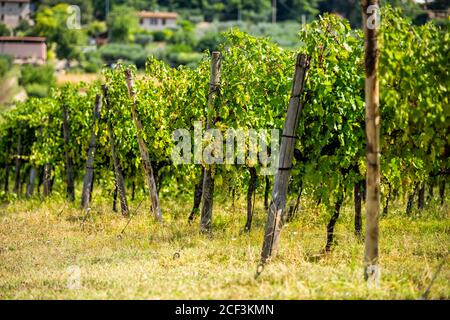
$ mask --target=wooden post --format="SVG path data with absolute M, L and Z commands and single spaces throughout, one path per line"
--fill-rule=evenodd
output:
M 340 210 L 344 199 L 344 192 L 345 191 L 340 188 L 338 192 L 338 193 L 333 214 L 328 224 L 327 225 L 327 240 L 324 252 L 327 253 L 331 251 L 331 248 L 334 243 L 333 241 L 334 233 L 334 228 L 340 214 Z
M 64 150 L 65 148 L 65 164 L 67 180 L 67 196 L 71 202 L 75 200 L 74 172 L 73 165 L 73 153 L 71 149 L 70 142 L 70 129 L 69 114 L 67 105 L 63 104 L 62 106 L 63 124 Z
M 261 255 L 261 263 L 264 264 L 269 259 L 276 254 L 278 245 L 286 201 L 290 171 L 294 152 L 296 132 L 302 107 L 301 98 L 303 92 L 309 61 L 308 57 L 303 54 L 299 54 L 296 60 L 295 71 L 290 100 L 282 136 L 280 150 L 279 167 L 275 177 L 274 185 L 272 193 L 272 199 L 269 206 L 262 252 Z
M 47 162 L 44 166 L 43 183 L 43 193 L 44 197 L 50 196 L 52 187 L 51 186 L 51 174 L 52 168 L 50 164 L 48 163 Z
M 192 223 L 194 219 L 196 214 L 198 214 L 201 202 L 202 196 L 203 181 L 204 177 L 204 172 L 205 172 L 204 168 L 201 168 L 201 173 L 200 178 L 198 182 L 195 186 L 194 193 L 194 198 L 193 207 L 188 219 L 189 224 L 191 224 Z
M 27 197 L 31 197 L 33 194 L 35 185 L 35 181 L 37 176 L 37 170 L 35 166 L 32 166 L 30 172 L 29 179 L 27 187 L 26 194 Z
M 8 138 L 8 142 L 6 147 L 5 164 L 5 171 L 4 190 L 5 194 L 8 194 L 9 190 L 9 182 L 10 164 L 10 154 L 11 144 Z M 10 131 L 8 134 L 9 138 L 10 136 Z
M 212 175 L 212 164 L 204 167 L 205 170 L 203 182 L 202 205 L 200 227 L 201 231 L 209 231 L 211 228 L 213 205 L 214 183 L 214 179 Z M 206 130 L 211 129 L 214 123 L 215 113 L 214 103 L 220 89 L 220 66 L 221 62 L 220 57 L 220 52 L 215 51 L 212 52 L 210 70 L 210 81 L 208 99 L 208 106 Z
M 424 209 L 425 197 L 425 183 L 423 182 L 420 187 L 418 193 L 418 208 L 419 210 L 423 210 Z
M 439 187 L 440 204 L 442 206 L 444 205 L 445 199 L 445 191 L 446 181 L 444 177 L 443 177 Z
M 117 195 L 118 191 L 117 184 L 116 185 L 113 192 L 113 204 L 112 208 L 113 212 L 117 212 Z
M 95 173 L 94 171 L 93 174 L 91 181 L 89 192 L 89 198 L 92 199 L 92 194 L 94 189 Z
M 29 174 L 30 168 L 30 166 L 28 165 L 23 167 L 25 168 L 24 169 L 22 173 L 22 177 L 20 185 L 20 189 L 19 194 L 23 194 L 23 190 L 24 184 L 26 188 L 27 186 L 27 178 Z
M 21 193 L 20 192 L 20 173 L 22 165 L 22 158 L 21 160 L 22 154 L 22 135 L 19 131 L 19 133 L 17 137 L 17 152 L 15 160 L 15 168 L 14 185 L 13 192 L 17 194 Z
M 354 184 L 354 205 L 355 215 L 354 219 L 355 235 L 359 238 L 361 235 L 362 220 L 361 211 L 362 203 L 361 188 L 360 190 L 361 183 L 362 182 L 358 181 Z
M 100 117 L 101 105 L 101 95 L 96 95 L 95 105 L 94 106 L 93 121 L 91 131 L 91 135 L 88 152 L 85 175 L 84 177 L 81 201 L 81 207 L 86 210 L 89 206 L 90 201 L 91 197 L 91 192 L 93 184 L 94 167 L 94 158 L 96 150 L 96 137 L 97 139 L 96 130 L 96 125 Z
M 379 136 L 380 124 L 379 101 L 378 60 L 378 50 L 377 35 L 378 21 L 377 16 L 378 12 L 378 0 L 362 0 L 363 18 L 363 24 L 365 39 L 365 74 L 366 72 L 365 85 L 366 125 L 365 124 L 367 142 L 366 147 L 367 173 L 366 178 L 366 227 L 365 242 L 364 275 L 365 279 L 376 284 L 378 283 L 379 276 L 378 263 L 378 246 L 379 226 L 378 226 L 380 206 L 380 157 Z
M 429 181 L 429 187 L 428 192 L 427 201 L 429 201 L 433 200 L 433 192 L 434 182 L 432 177 Z
M 52 166 L 50 162 L 46 162 L 43 167 L 42 179 L 43 189 L 43 198 L 47 197 L 51 194 L 52 190 L 52 176 L 51 178 L 52 172 Z M 46 126 L 47 128 L 51 126 L 53 120 L 51 116 L 50 116 L 47 121 Z M 46 135 L 48 139 L 48 132 L 46 132 L 45 137 L 43 133 L 41 138 L 45 138 Z
M 249 232 L 251 229 L 252 222 L 254 210 L 257 181 L 257 172 L 255 167 L 249 167 L 250 176 L 248 188 L 247 193 L 247 219 L 244 230 L 245 231 Z
M 385 205 L 383 209 L 383 215 L 385 218 L 388 214 L 389 210 L 389 203 L 391 198 L 392 192 L 392 188 L 390 183 L 388 183 L 388 196 L 387 194 Z
M 151 201 L 152 209 L 155 220 L 162 222 L 162 217 L 156 185 L 153 169 L 151 163 L 147 146 L 143 138 L 143 128 L 141 120 L 140 120 L 136 106 L 137 105 L 136 96 L 136 92 L 134 86 L 134 81 L 132 71 L 128 69 L 125 72 L 127 86 L 129 95 L 132 100 L 131 106 L 131 110 L 132 116 L 135 126 L 137 130 L 137 136 L 140 153 L 143 166 L 145 180 L 147 185 Z
M 118 158 L 116 152 L 115 141 L 114 134 L 110 117 L 108 113 L 110 108 L 110 104 L 109 100 L 108 89 L 106 85 L 103 85 L 102 88 L 105 101 L 105 108 L 107 112 L 107 125 L 108 133 L 110 144 L 112 157 L 114 166 L 116 187 L 119 193 L 121 205 L 121 211 L 122 215 L 128 215 L 129 211 L 127 201 L 124 181 L 122 169 Z
M 269 202 L 270 184 L 270 180 L 268 176 L 266 174 L 265 179 L 265 183 L 264 200 L 264 209 L 267 210 L 268 210 L 269 206 Z
M 7 160 L 5 160 L 5 173 L 4 186 L 4 190 L 5 194 L 8 194 L 9 190 L 9 174 L 10 170 L 9 157 L 9 153 L 7 156 Z

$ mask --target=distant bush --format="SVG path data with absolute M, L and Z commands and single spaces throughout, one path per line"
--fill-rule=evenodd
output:
M 142 46 L 135 44 L 122 44 L 115 43 L 102 46 L 99 50 L 101 57 L 105 63 L 109 64 L 113 64 L 119 60 L 124 60 L 129 61 L 136 65 L 139 69 L 145 67 L 146 53 Z
M 301 28 L 300 22 L 292 21 L 285 21 L 275 24 L 264 22 L 256 23 L 250 23 L 242 21 L 228 21 L 224 22 L 220 22 L 212 23 L 206 31 L 206 34 L 201 38 L 206 37 L 205 42 L 212 40 L 207 37 L 214 38 L 213 33 L 218 33 L 226 31 L 232 28 L 237 28 L 254 36 L 263 37 L 269 37 L 276 43 L 285 48 L 295 48 L 298 44 L 299 38 L 298 33 Z M 200 46 L 199 42 L 198 46 Z
M 0 36 L 9 36 L 11 35 L 11 31 L 10 30 L 5 24 L 1 23 L 0 24 Z
M 51 88 L 47 85 L 46 84 L 32 83 L 33 84 L 26 85 L 25 87 L 26 93 L 27 91 L 28 96 L 33 97 L 43 98 L 48 96 L 50 89 Z
M 182 44 L 176 44 L 168 45 L 166 48 L 166 52 L 169 53 L 191 53 L 193 50 L 194 49 L 190 46 L 186 44 L 180 43 Z
M 87 61 L 82 64 L 82 66 L 83 70 L 88 73 L 96 73 L 100 70 L 100 66 L 98 64 Z
M 252 35 L 256 36 L 265 37 L 270 37 L 272 41 L 278 44 L 282 47 L 287 48 L 295 48 L 298 44 L 299 38 L 298 33 L 301 28 L 300 24 L 295 21 L 285 21 L 276 24 L 268 23 L 249 24 L 244 30 Z
M 138 18 L 134 9 L 134 8 L 122 5 L 115 5 L 109 14 L 107 20 L 107 26 L 111 42 L 112 41 L 118 43 L 127 43 L 132 42 L 134 37 L 134 33 L 138 30 Z
M 196 50 L 202 52 L 206 50 L 208 50 L 211 52 L 215 50 L 218 50 L 219 45 L 223 42 L 223 38 L 220 33 L 216 32 L 207 32 L 199 41 L 196 46 Z
M 36 66 L 31 64 L 27 64 L 22 66 L 21 71 L 21 75 L 19 79 L 19 85 L 25 86 L 36 83 L 49 86 L 47 87 L 52 87 L 56 85 L 55 71 L 52 65 L 48 65 Z
M 175 58 L 175 62 L 179 65 L 187 65 L 193 67 L 202 59 L 203 55 L 199 53 L 195 52 L 187 53 L 189 52 L 182 52 L 177 54 Z
M 190 46 L 183 44 L 177 44 L 173 45 L 169 45 L 165 48 L 159 48 L 153 51 L 152 54 L 155 57 L 160 60 L 163 60 L 170 64 L 172 67 L 176 67 L 180 65 L 187 65 L 191 67 L 195 67 L 195 66 L 201 59 L 203 55 L 197 52 L 193 52 L 192 48 Z
M 192 30 L 187 30 L 179 28 L 174 32 L 172 37 L 166 41 L 171 44 L 185 44 L 190 46 L 193 47 L 196 45 L 197 41 L 195 34 Z
M 154 30 L 153 34 L 154 41 L 162 42 L 169 41 L 172 37 L 174 32 L 172 30 L 168 29 L 163 29 L 165 30 L 155 31 Z
M 34 66 L 36 65 L 27 64 L 22 66 L 21 71 L 21 75 L 19 79 L 19 84 L 24 87 L 29 96 L 38 97 L 46 97 L 49 93 L 52 87 L 56 86 L 55 69 L 50 65 Z
M 95 73 L 99 71 L 103 64 L 103 61 L 100 52 L 97 50 L 85 53 L 85 60 L 81 64 L 85 72 L 90 73 Z
M 28 20 L 24 19 L 20 21 L 18 26 L 14 29 L 16 35 L 17 34 L 27 35 L 31 34 L 32 30 L 32 26 L 30 24 Z
M 144 46 L 144 47 L 150 43 L 154 40 L 154 36 L 151 34 L 141 33 L 135 35 L 135 43 Z
M 13 60 L 12 56 L 3 54 L 0 54 L 0 77 L 3 77 L 6 73 L 11 68 L 13 61 Z
M 101 21 L 94 21 L 88 25 L 87 30 L 88 35 L 91 36 L 95 37 L 96 36 L 107 31 L 107 27 L 105 22 Z

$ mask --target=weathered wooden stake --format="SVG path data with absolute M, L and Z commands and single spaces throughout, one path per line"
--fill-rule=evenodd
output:
M 388 215 L 389 211 L 389 204 L 392 194 L 392 188 L 390 183 L 388 183 L 388 196 L 387 194 L 385 205 L 383 209 L 383 214 L 382 214 L 385 218 Z
M 83 182 L 83 186 L 81 200 L 81 207 L 86 210 L 89 206 L 90 201 L 91 197 L 91 192 L 93 184 L 94 167 L 94 158 L 96 150 L 96 141 L 97 137 L 96 130 L 96 125 L 99 121 L 101 109 L 101 95 L 96 95 L 96 98 L 94 108 L 93 119 L 91 131 L 91 136 L 89 145 L 87 161 L 85 174 Z
M 22 165 L 22 137 L 21 133 L 19 133 L 17 137 L 17 153 L 15 159 L 15 168 L 14 185 L 13 192 L 19 195 L 20 191 L 20 182 L 21 184 L 20 177 L 20 173 Z
M 264 239 L 261 257 L 261 263 L 265 264 L 267 260 L 276 255 L 283 218 L 285 209 L 289 178 L 294 151 L 296 132 L 302 107 L 301 97 L 303 92 L 309 61 L 308 57 L 303 54 L 299 54 L 296 60 L 295 71 L 290 100 L 282 135 L 280 150 L 279 166 L 275 178 L 271 202 L 269 206 Z
M 8 194 L 9 190 L 9 176 L 10 170 L 9 157 L 9 153 L 7 156 L 7 160 L 5 160 L 5 173 L 4 186 L 4 190 L 5 194 Z
M 132 100 L 131 106 L 131 110 L 132 116 L 135 126 L 137 130 L 137 136 L 140 153 L 144 172 L 144 176 L 148 189 L 151 201 L 153 215 L 156 220 L 162 222 L 162 217 L 156 185 L 153 169 L 151 163 L 147 146 L 143 138 L 143 128 L 142 123 L 139 117 L 137 109 L 136 92 L 134 86 L 134 80 L 133 75 L 131 70 L 127 69 L 125 72 L 127 86 L 129 95 Z
M 118 190 L 121 204 L 121 211 L 122 215 L 128 215 L 129 211 L 127 201 L 124 181 L 122 169 L 118 158 L 116 153 L 115 140 L 113 129 L 111 121 L 109 114 L 110 104 L 109 100 L 108 89 L 106 85 L 103 85 L 102 87 L 105 104 L 105 108 L 108 115 L 106 116 L 107 121 L 107 125 L 108 133 L 110 144 L 112 157 L 114 166 L 115 176 L 115 183 Z
M 198 182 L 195 186 L 193 207 L 188 219 L 189 224 L 191 224 L 198 213 L 199 211 L 202 197 L 202 193 L 204 174 L 204 168 L 202 168 L 200 178 Z
M 8 194 L 9 192 L 9 179 L 11 164 L 11 160 L 10 156 L 11 150 L 11 130 L 8 130 L 7 137 L 8 135 L 8 142 L 6 146 L 5 155 L 5 171 L 4 190 L 5 194 Z
M 408 197 L 406 209 L 406 214 L 411 214 L 413 209 L 414 200 L 418 190 L 418 186 L 417 182 L 414 186 L 412 193 L 409 194 Z
M 43 183 L 43 193 L 44 197 L 46 197 L 50 195 L 52 190 L 51 181 L 51 174 L 52 168 L 50 164 L 48 163 L 47 162 L 44 166 Z
M 362 227 L 362 218 L 361 214 L 362 202 L 361 187 L 361 183 L 362 182 L 358 181 L 354 184 L 354 205 L 355 215 L 354 220 L 355 234 L 358 238 L 361 237 Z
M 203 184 L 203 186 L 201 216 L 200 227 L 201 231 L 208 231 L 211 229 L 213 205 L 214 183 L 214 179 L 212 173 L 213 165 L 209 165 L 204 168 L 205 169 Z M 220 87 L 220 66 L 221 62 L 220 57 L 220 52 L 214 51 L 212 53 L 210 71 L 210 81 L 208 99 L 208 108 L 206 130 L 212 128 L 214 124 L 215 112 L 216 111 L 214 107 L 215 101 L 219 93 Z
M 427 200 L 429 203 L 432 199 L 433 201 L 434 193 L 433 195 L 434 187 L 434 179 L 432 178 L 431 177 L 429 181 L 428 190 Z
M 269 206 L 269 202 L 270 186 L 270 180 L 268 176 L 266 174 L 265 179 L 265 183 L 264 200 L 264 209 L 267 210 L 268 210 Z
M 44 174 L 43 166 L 39 166 L 37 170 L 38 170 L 38 177 L 37 188 L 37 192 L 40 196 L 41 192 L 41 187 L 43 183 L 43 179 L 44 175 L 43 172 Z
M 379 138 L 380 124 L 379 101 L 378 60 L 378 56 L 379 52 L 377 39 L 378 17 L 378 0 L 362 0 L 363 18 L 363 24 L 365 39 L 365 74 L 366 72 L 365 85 L 366 125 L 365 126 L 367 143 L 366 144 L 367 173 L 366 178 L 366 226 L 365 245 L 364 268 L 364 278 L 370 282 L 377 284 L 379 280 L 378 253 L 379 220 L 380 202 L 380 155 Z
M 335 204 L 334 210 L 331 218 L 328 224 L 327 225 L 327 240 L 324 252 L 327 253 L 331 251 L 331 247 L 333 246 L 334 242 L 333 237 L 334 239 L 334 228 L 338 219 L 340 214 L 340 210 L 344 199 L 344 194 L 343 190 L 339 190 Z
M 33 166 L 30 171 L 29 179 L 27 187 L 26 194 L 27 197 L 31 197 L 33 194 L 35 185 L 35 181 L 38 173 L 37 168 Z
M 67 180 L 67 196 L 71 202 L 75 200 L 74 172 L 73 165 L 73 152 L 70 145 L 70 125 L 68 107 L 66 104 L 62 104 L 63 128 L 64 145 L 65 153 L 65 165 Z
M 446 181 L 443 177 L 439 187 L 440 204 L 442 206 L 444 205 L 445 199 L 445 191 Z
M 20 189 L 19 194 L 23 194 L 23 190 L 24 184 L 27 188 L 27 180 L 30 170 L 30 166 L 28 165 L 29 166 L 24 166 L 24 169 L 22 173 L 22 177 L 20 185 Z
M 114 189 L 113 196 L 113 206 L 112 208 L 113 212 L 117 212 L 117 197 L 118 191 L 117 184 Z
M 420 187 L 418 193 L 418 208 L 419 210 L 423 210 L 424 209 L 425 201 L 425 183 L 423 182 Z
M 254 210 L 256 190 L 257 184 L 257 175 L 256 168 L 254 167 L 249 167 L 250 177 L 247 193 L 247 218 L 244 230 L 245 231 L 249 232 L 251 229 L 252 222 Z

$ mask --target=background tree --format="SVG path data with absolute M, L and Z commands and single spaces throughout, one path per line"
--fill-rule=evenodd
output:
M 81 56 L 81 51 L 79 46 L 84 42 L 84 36 L 82 31 L 77 29 L 71 29 L 67 27 L 68 15 L 68 4 L 59 4 L 53 7 L 48 7 L 44 6 L 39 8 L 35 18 L 35 26 L 32 34 L 46 37 L 48 41 L 56 46 L 56 53 L 58 58 L 63 59 L 79 59 Z
M 318 6 L 319 8 L 319 0 L 278 0 L 277 3 L 277 20 L 294 20 L 301 21 L 303 15 L 308 17 L 315 16 L 319 13 Z
M 93 5 L 93 1 L 89 0 L 72 0 L 68 1 L 52 0 L 41 0 L 41 5 L 50 7 L 55 6 L 59 4 L 76 5 L 80 7 L 81 21 L 82 24 L 85 24 L 91 22 L 93 18 L 94 9 Z M 104 3 L 106 1 L 104 0 L 100 1 Z
M 9 36 L 11 35 L 11 31 L 10 30 L 5 24 L 1 23 L 0 24 L 0 36 Z
M 107 26 L 105 22 L 96 20 L 89 24 L 87 28 L 87 33 L 91 36 L 96 36 L 107 31 Z
M 107 23 L 109 34 L 110 39 L 114 42 L 125 42 L 127 43 L 133 41 L 135 31 L 138 29 L 138 18 L 134 9 L 130 7 L 119 5 L 121 6 L 115 6 L 108 16 Z
M 20 24 L 14 29 L 14 33 L 17 35 L 22 35 L 26 36 L 32 34 L 32 26 L 31 26 L 29 21 L 27 20 L 22 20 L 18 23 Z
M 320 1 L 318 8 L 321 14 L 325 12 L 331 12 L 339 14 L 343 16 L 348 19 L 352 27 L 361 27 L 360 0 L 327 0 L 325 1 Z M 385 0 L 380 3 L 380 6 L 390 5 L 401 8 L 404 15 L 409 17 L 414 18 L 423 11 L 417 3 L 413 1 L 393 0 Z

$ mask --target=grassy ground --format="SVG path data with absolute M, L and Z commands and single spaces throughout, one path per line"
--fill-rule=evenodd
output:
M 161 201 L 167 221 L 162 226 L 153 223 L 148 212 L 148 203 L 144 202 L 130 222 L 121 237 L 121 232 L 128 220 L 112 212 L 109 204 L 97 201 L 88 216 L 62 200 L 55 198 L 42 202 L 37 199 L 28 201 L 18 200 L 0 207 L 0 299 L 78 299 L 83 298 L 110 299 L 319 299 L 418 299 L 422 295 L 449 249 L 450 239 L 449 206 L 437 209 L 433 205 L 423 213 L 408 217 L 395 207 L 388 217 L 381 220 L 380 250 L 382 279 L 379 288 L 368 289 L 362 278 L 363 244 L 353 236 L 351 202 L 346 205 L 336 228 L 337 243 L 332 253 L 319 259 L 315 258 L 324 246 L 326 218 L 317 208 L 303 208 L 296 221 L 286 226 L 282 234 L 280 254 L 265 269 L 258 279 L 254 279 L 262 242 L 265 213 L 261 203 L 257 204 L 253 231 L 249 234 L 241 233 L 245 218 L 244 201 L 239 201 L 234 209 L 217 200 L 214 215 L 214 231 L 211 236 L 199 234 L 197 223 L 191 227 L 185 222 L 191 205 L 191 200 Z M 446 262 L 433 284 L 429 297 L 433 299 L 450 299 L 450 269 Z M 75 281 L 77 267 L 80 272 L 80 287 Z

